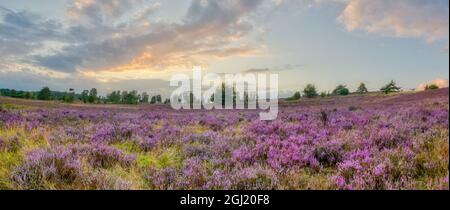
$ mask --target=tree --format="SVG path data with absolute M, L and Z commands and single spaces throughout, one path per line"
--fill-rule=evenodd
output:
M 42 88 L 40 92 L 38 94 L 38 99 L 41 100 L 51 100 L 52 98 L 51 90 L 47 87 L 43 87 L 45 88 Z
M 27 91 L 24 96 L 25 99 L 32 99 L 34 97 L 33 94 L 33 93 Z
M 83 90 L 80 96 L 80 100 L 84 102 L 82 103 L 87 103 L 88 101 L 89 95 L 89 91 L 87 90 Z
M 75 96 L 74 89 L 70 88 L 69 91 L 70 92 L 64 92 L 64 94 L 62 98 L 62 100 L 66 103 L 73 103 L 75 99 Z
M 350 92 L 348 88 L 344 85 L 338 85 L 333 91 L 333 95 L 339 95 L 344 96 L 349 95 Z
M 107 95 L 106 101 L 110 103 L 117 104 L 121 103 L 121 92 L 119 91 L 113 91 L 113 92 Z
M 317 96 L 318 96 L 318 94 L 316 88 L 313 84 L 308 84 L 304 89 L 303 91 L 305 96 L 308 98 L 313 98 Z
M 140 100 L 141 103 L 149 103 L 149 94 L 145 92 L 144 91 L 141 95 Z
M 137 104 L 139 101 L 138 92 L 135 90 L 128 92 L 127 91 L 123 91 L 122 96 L 122 101 L 123 99 L 122 103 L 129 104 Z
M 388 84 L 384 86 L 380 89 L 383 93 L 387 94 L 391 93 L 398 92 L 402 89 L 401 88 L 397 86 L 396 85 L 395 81 L 391 80 L 392 81 Z
M 433 90 L 440 89 L 438 88 L 440 87 L 435 84 L 430 84 L 432 85 L 427 85 L 425 86 L 425 90 Z
M 328 96 L 328 93 L 326 92 L 321 92 L 320 94 L 321 98 L 324 98 Z
M 360 83 L 360 84 L 357 90 L 356 89 L 356 93 L 361 94 L 369 93 L 368 92 L 368 91 L 366 87 L 365 83 Z
M 97 90 L 94 88 L 93 88 L 89 91 L 88 102 L 90 103 L 94 103 L 97 99 Z
M 155 95 L 157 96 L 153 96 L 150 101 L 151 105 L 152 104 L 162 103 L 162 100 L 161 95 Z M 193 97 L 193 94 L 191 93 L 190 97 Z
M 293 100 L 291 101 L 298 100 L 301 98 L 301 93 L 299 92 L 295 92 L 293 96 L 292 96 L 287 99 L 288 101 Z
M 156 98 L 157 103 L 162 103 L 162 99 L 161 95 L 157 95 Z

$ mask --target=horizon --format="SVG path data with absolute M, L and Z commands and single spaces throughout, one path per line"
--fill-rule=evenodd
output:
M 168 95 L 171 90 L 168 84 L 171 75 L 189 72 L 193 65 L 201 65 L 209 73 L 231 73 L 268 72 L 280 74 L 280 95 L 287 96 L 302 90 L 309 82 L 322 91 L 332 91 L 338 84 L 346 84 L 350 90 L 354 90 L 363 81 L 370 91 L 375 91 L 393 79 L 406 90 L 419 88 L 425 84 L 437 83 L 444 88 L 448 86 L 449 72 L 448 46 L 449 4 L 447 0 L 413 1 L 389 1 L 381 0 L 371 4 L 369 0 L 253 0 L 239 1 L 235 0 L 217 1 L 194 0 L 181 2 L 175 5 L 165 0 L 127 0 L 113 3 L 99 0 L 68 0 L 55 2 L 48 0 L 40 0 L 24 4 L 25 0 L 11 1 L 0 0 L 0 87 L 27 91 L 36 90 L 46 86 L 55 91 L 66 91 L 71 87 L 80 92 L 85 89 L 96 88 L 103 96 L 115 90 L 135 90 L 152 94 Z

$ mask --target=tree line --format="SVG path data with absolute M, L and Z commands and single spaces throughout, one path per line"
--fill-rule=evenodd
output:
M 89 90 L 84 90 L 79 94 L 75 93 L 72 88 L 67 91 L 63 92 L 57 91 L 51 91 L 49 87 L 44 87 L 39 91 L 26 91 L 11 89 L 0 89 L 0 96 L 6 96 L 16 98 L 28 99 L 41 100 L 52 101 L 50 100 L 62 101 L 66 103 L 72 103 L 78 101 L 83 103 L 98 104 L 132 104 L 147 103 L 154 104 L 169 103 L 167 98 L 164 102 L 161 95 L 156 95 L 151 97 L 147 92 L 139 93 L 135 90 L 131 91 L 114 91 L 110 93 L 105 96 L 100 96 L 96 88 L 93 88 Z
M 346 85 L 341 84 L 336 87 L 332 92 L 319 92 L 314 84 L 307 84 L 305 88 L 301 91 L 295 92 L 293 96 L 290 97 L 286 100 L 298 100 L 303 97 L 309 98 L 322 97 L 322 98 L 330 96 L 346 96 L 352 93 L 350 91 Z M 399 92 L 403 89 L 397 86 L 395 81 L 392 80 L 387 84 L 380 88 L 380 92 L 387 94 Z M 357 89 L 352 94 L 364 94 L 369 93 L 365 83 L 360 83 Z M 425 86 L 425 90 L 430 90 L 439 89 L 438 85 L 432 84 Z
M 48 87 L 44 87 L 39 91 L 24 91 L 12 89 L 0 89 L 0 96 L 5 96 L 17 98 L 41 100 L 55 100 L 62 101 L 66 103 L 72 103 L 76 101 L 93 104 L 138 104 L 142 103 L 159 104 L 166 104 L 170 103 L 170 99 L 163 100 L 161 95 L 155 95 L 151 97 L 147 92 L 138 93 L 136 90 L 130 91 L 114 91 L 104 96 L 99 96 L 97 89 L 93 88 L 89 90 L 84 90 L 79 94 L 75 93 L 74 89 L 70 88 L 69 91 L 62 92 L 60 91 L 53 91 Z M 314 84 L 307 84 L 303 91 L 296 91 L 293 96 L 286 99 L 289 100 L 298 100 L 303 97 L 308 98 L 335 96 L 345 96 L 352 94 L 347 86 L 342 84 L 338 85 L 332 92 L 319 92 Z M 397 86 L 395 81 L 392 81 L 380 88 L 380 91 L 385 94 L 399 92 L 403 89 Z M 364 94 L 369 93 L 365 83 L 360 83 L 357 89 L 352 93 L 355 94 Z M 439 89 L 438 85 L 432 84 L 425 86 L 425 90 L 430 90 Z M 227 87 L 222 83 L 222 104 L 225 100 L 225 90 Z M 247 106 L 249 99 L 249 93 L 245 91 L 244 96 L 245 105 Z M 233 103 L 235 104 L 237 95 L 234 87 L 232 90 Z M 196 100 L 191 92 L 190 97 L 191 105 L 195 99 Z M 213 102 L 213 95 L 210 100 Z

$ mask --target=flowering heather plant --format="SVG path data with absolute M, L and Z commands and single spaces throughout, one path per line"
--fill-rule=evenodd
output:
M 67 187 L 73 184 L 83 182 L 88 176 L 83 167 L 87 167 L 82 163 L 86 162 L 90 165 L 86 166 L 93 169 L 108 168 L 118 165 L 125 167 L 131 166 L 135 162 L 135 157 L 131 155 L 125 155 L 120 150 L 106 146 L 100 145 L 74 145 L 66 147 L 60 146 L 48 149 L 42 149 L 31 151 L 27 156 L 24 164 L 17 168 L 12 174 L 12 180 L 19 188 L 30 189 L 45 189 L 49 187 Z
M 72 148 L 57 147 L 52 151 L 45 150 L 43 149 L 34 151 L 28 154 L 25 163 L 13 171 L 12 176 L 12 180 L 19 188 L 28 189 L 45 189 L 51 186 L 51 183 L 62 185 L 70 185 L 76 182 L 77 179 L 81 179 L 83 177 L 81 173 L 81 161 L 75 156 Z
M 167 106 L 142 106 L 138 109 L 129 109 L 111 105 L 99 107 L 73 106 L 26 109 L 0 109 L 0 188 L 13 189 L 245 189 L 343 189 L 347 190 L 378 189 L 448 189 L 449 166 L 448 117 L 448 88 L 424 93 L 405 93 L 394 96 L 378 96 L 370 95 L 341 97 L 297 102 L 281 103 L 278 118 L 273 121 L 259 121 L 259 112 L 250 110 L 217 110 L 209 111 L 187 110 L 174 111 Z

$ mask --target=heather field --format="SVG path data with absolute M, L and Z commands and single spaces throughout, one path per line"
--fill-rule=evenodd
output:
M 5 98 L 0 98 L 0 189 L 208 189 L 342 189 L 349 190 L 372 189 L 449 189 L 449 90 L 447 88 L 433 91 L 387 95 L 376 94 L 318 99 L 303 99 L 298 102 L 281 102 L 277 120 L 268 122 L 259 120 L 259 110 L 201 111 L 173 111 L 169 106 L 145 105 L 129 106 L 99 105 L 72 105 Z

